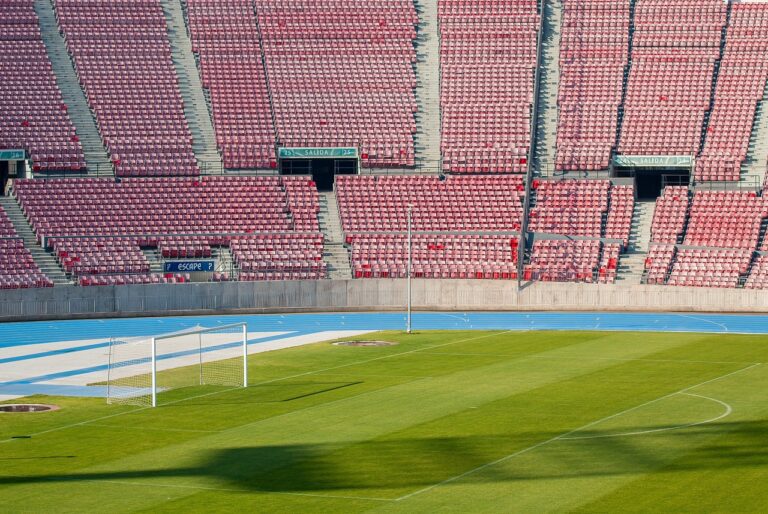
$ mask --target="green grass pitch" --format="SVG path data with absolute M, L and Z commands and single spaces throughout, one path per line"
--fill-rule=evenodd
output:
M 61 411 L 35 414 L 0 414 L 0 511 L 7 512 L 348 512 L 765 512 L 768 505 L 768 363 L 768 342 L 764 336 L 572 332 L 431 332 L 408 336 L 386 332 L 372 337 L 400 343 L 386 348 L 339 347 L 326 343 L 252 356 L 249 361 L 250 385 L 247 389 L 187 388 L 162 394 L 157 409 L 105 405 L 103 400 L 36 397 L 30 400 L 58 404 Z

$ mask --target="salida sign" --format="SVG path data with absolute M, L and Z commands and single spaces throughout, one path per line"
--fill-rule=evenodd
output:
M 169 261 L 165 263 L 164 269 L 166 273 L 196 273 L 200 272 L 205 273 L 211 273 L 215 271 L 215 265 L 214 261 Z

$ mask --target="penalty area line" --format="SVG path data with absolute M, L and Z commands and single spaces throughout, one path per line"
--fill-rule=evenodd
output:
M 624 410 L 609 416 L 599 419 L 577 428 L 561 434 L 528 447 L 450 478 L 400 497 L 395 500 L 399 502 L 430 491 L 436 488 L 446 485 L 494 466 L 498 465 L 552 443 L 562 440 L 566 440 L 569 436 L 604 422 L 676 395 L 685 394 L 694 389 L 750 370 L 762 364 L 757 363 L 726 374 L 685 388 L 633 407 Z

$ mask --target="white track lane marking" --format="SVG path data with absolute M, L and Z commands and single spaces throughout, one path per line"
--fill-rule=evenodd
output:
M 679 317 L 685 318 L 712 324 L 721 328 L 722 328 L 724 332 L 728 333 L 730 331 L 726 325 L 710 320 L 693 316 L 681 314 L 677 314 L 678 318 Z
M 675 395 L 686 393 L 691 390 L 747 371 L 761 365 L 758 363 L 712 379 L 690 386 L 679 391 L 674 392 L 617 413 L 592 422 L 580 427 L 523 449 L 501 458 L 472 469 L 468 471 L 427 487 L 397 498 L 397 501 L 402 501 L 424 493 L 456 481 L 491 467 L 495 466 L 549 444 L 558 441 L 603 422 L 610 420 L 643 407 L 657 402 Z
M 562 437 L 561 440 L 584 440 L 610 438 L 644 435 L 673 431 L 698 426 L 704 425 L 718 421 L 730 415 L 733 410 L 730 405 L 720 400 L 701 395 L 689 393 L 680 393 L 680 395 L 702 398 L 719 404 L 725 408 L 724 412 L 717 417 L 703 421 L 670 427 L 637 431 L 611 434 L 606 434 L 590 436 L 582 436 Z

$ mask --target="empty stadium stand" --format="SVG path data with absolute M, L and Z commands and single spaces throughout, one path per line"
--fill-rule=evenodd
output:
M 211 247 L 233 247 L 236 262 L 245 272 L 282 273 L 314 273 L 315 278 L 323 278 L 325 271 L 316 251 L 308 255 L 304 250 L 309 238 L 322 249 L 322 236 L 318 233 L 317 215 L 318 209 L 317 192 L 309 178 L 303 177 L 228 177 L 133 179 L 114 180 L 85 178 L 62 181 L 25 180 L 16 183 L 16 193 L 19 203 L 33 226 L 40 242 L 53 249 L 65 270 L 75 277 L 105 275 L 132 274 L 149 276 L 150 266 L 141 248 L 158 248 L 164 258 L 198 258 L 211 256 Z M 288 241 L 276 255 L 238 251 L 253 234 L 270 238 L 265 250 L 271 250 L 279 241 Z M 253 264 L 267 259 L 267 264 Z
M 358 147 L 364 167 L 385 168 L 413 167 L 415 163 L 414 143 L 416 102 L 415 97 L 416 80 L 413 65 L 416 59 L 414 44 L 418 19 L 412 0 L 366 0 L 365 9 L 352 9 L 333 0 L 255 0 L 275 121 L 278 145 L 290 147 Z
M 475 176 L 449 177 L 442 182 L 435 176 L 362 176 L 337 178 L 337 190 L 342 224 L 347 243 L 351 246 L 353 271 L 355 278 L 405 277 L 408 249 L 406 231 L 409 205 L 412 209 L 414 276 L 430 278 L 485 278 L 508 279 L 517 277 L 516 262 L 523 207 L 523 187 L 521 177 L 511 176 L 481 177 Z
M 755 279 L 747 278 L 761 238 L 764 238 L 766 224 L 768 220 L 768 204 L 765 199 L 753 192 L 729 191 L 695 191 L 691 196 L 685 187 L 672 187 L 666 189 L 658 201 L 653 224 L 652 240 L 657 244 L 652 245 L 646 265 L 648 283 L 701 287 L 738 287 L 746 282 L 755 285 Z M 754 272 L 760 273 L 759 265 Z
M 624 73 L 629 60 L 629 38 L 630 4 L 629 0 L 606 2 L 602 0 L 563 0 L 564 9 L 560 59 L 561 77 L 558 97 L 559 117 L 556 165 L 558 170 L 608 170 L 612 151 L 616 143 L 619 110 L 622 100 Z
M 426 24 L 423 5 L 410 0 L 366 0 L 363 7 L 327 0 L 57 0 L 43 24 L 32 0 L 0 0 L 0 149 L 26 149 L 32 163 L 32 176 L 14 182 L 15 205 L 0 213 L 0 288 L 47 287 L 66 279 L 81 286 L 184 283 L 192 277 L 159 271 L 164 260 L 209 259 L 220 263 L 212 281 L 403 278 L 410 258 L 414 277 L 613 283 L 626 272 L 626 252 L 635 253 L 634 269 L 644 268 L 644 283 L 669 286 L 768 289 L 768 198 L 757 184 L 744 185 L 745 166 L 756 158 L 768 75 L 768 4 L 714 0 L 510 0 L 435 0 Z M 639 226 L 635 199 L 641 188 L 620 177 L 611 159 L 617 156 L 690 156 L 695 164 L 692 184 L 658 180 L 666 186 Z M 334 190 L 306 176 L 286 176 L 277 152 L 280 147 L 353 147 L 359 151 L 363 174 L 336 177 Z M 48 172 L 89 172 L 76 125 L 94 118 L 117 178 L 51 177 Z M 67 67 L 52 64 L 51 27 L 59 30 L 87 108 L 77 103 L 78 117 L 63 98 L 55 72 Z M 439 131 L 440 173 L 419 173 L 418 145 L 418 120 L 428 112 Z M 204 146 L 223 159 L 218 176 L 200 166 L 195 118 L 209 109 L 215 137 Z M 423 29 L 433 31 L 431 59 L 417 53 Z M 439 88 L 439 113 L 422 103 Z M 543 171 L 542 155 L 554 152 L 556 169 Z M 416 79 L 430 67 L 436 76 L 432 83 Z M 412 249 L 407 245 L 408 211 L 412 211 Z M 540 112 L 539 99 L 552 96 L 547 113 Z M 545 129 L 553 132 L 544 143 L 535 140 Z M 59 274 L 40 264 L 41 252 Z M 556 77 L 536 74 L 537 68 L 556 71 Z
M 535 232 L 597 238 L 607 238 L 620 239 L 626 247 L 634 206 L 634 191 L 632 187 L 620 186 L 613 186 L 609 180 L 547 180 L 534 182 L 535 201 L 530 213 L 530 231 Z
M 42 39 L 33 0 L 3 0 L 0 4 L 0 87 L 0 149 L 25 149 L 35 172 L 64 171 L 82 171 L 86 168 L 83 150 L 58 86 Z
M 710 109 L 715 64 L 720 56 L 721 39 L 726 22 L 727 4 L 719 0 L 688 0 L 672 3 L 662 0 L 636 0 L 635 5 L 632 62 L 624 110 L 624 116 L 618 152 L 625 155 L 660 155 L 695 156 L 699 150 L 705 113 Z
M 536 0 L 517 0 L 509 2 L 458 0 L 440 0 L 439 11 L 441 46 L 441 89 L 443 167 L 445 171 L 464 173 L 525 173 L 531 144 L 531 113 L 534 90 L 534 80 L 537 58 L 537 42 L 540 20 Z
M 192 139 L 185 116 L 177 78 L 172 62 L 165 18 L 158 0 L 95 0 L 85 3 L 74 0 L 55 0 L 58 20 L 90 106 L 95 114 L 101 135 L 108 150 L 118 176 L 198 175 L 199 171 L 192 149 Z
M 202 84 L 210 96 L 210 104 L 218 145 L 222 152 L 224 167 L 232 169 L 263 168 L 276 168 L 275 132 L 255 10 L 252 0 L 187 0 L 187 13 L 193 48 L 198 57 Z
M 742 164 L 746 160 L 757 104 L 763 98 L 768 76 L 768 10 L 765 5 L 735 3 L 732 8 L 723 59 L 720 63 L 714 100 L 714 105 L 705 134 L 705 145 L 696 162 L 696 178 L 701 181 L 739 181 Z

